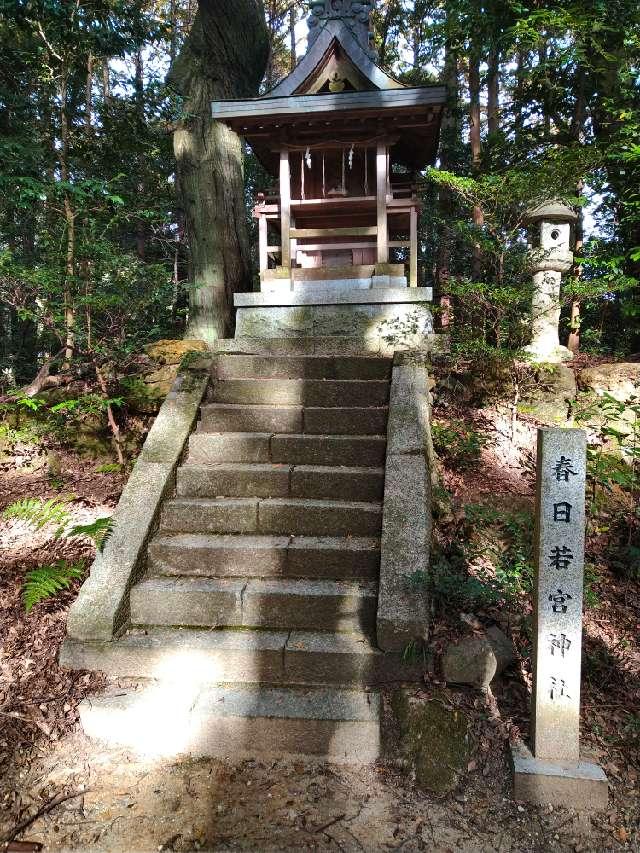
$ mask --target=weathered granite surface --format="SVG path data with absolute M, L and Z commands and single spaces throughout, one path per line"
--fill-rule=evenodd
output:
M 514 799 L 541 805 L 559 805 L 580 811 L 605 811 L 608 803 L 608 782 L 605 773 L 599 766 L 583 759 L 573 763 L 562 763 L 557 761 L 536 759 L 521 741 L 511 746 L 511 757 L 514 785 L 513 795 Z
M 171 389 L 180 369 L 180 365 L 185 357 L 192 353 L 206 353 L 208 348 L 205 341 L 194 339 L 183 339 L 171 340 L 167 339 L 154 342 L 145 348 L 145 352 L 157 363 L 157 367 L 145 377 L 144 381 L 151 391 L 160 396 L 166 395 Z
M 432 299 L 432 288 L 399 288 L 384 287 L 365 290 L 355 288 L 336 293 L 324 292 L 287 291 L 269 294 L 252 292 L 234 294 L 234 304 L 236 308 L 251 307 L 295 306 L 343 306 L 351 304 L 369 305 L 382 304 L 415 304 L 430 303 Z
M 579 726 L 585 522 L 586 432 L 578 429 L 539 429 L 538 434 L 536 524 L 534 543 L 535 573 L 532 724 L 532 742 L 534 755 L 538 759 L 557 761 L 577 761 L 579 757 Z
M 484 636 L 465 637 L 456 644 L 452 643 L 447 646 L 441 662 L 443 678 L 447 683 L 466 684 L 485 690 L 502 671 L 514 661 L 515 655 L 512 643 L 497 626 L 491 626 Z
M 141 454 L 125 487 L 113 516 L 114 530 L 102 552 L 98 554 L 76 600 L 70 609 L 67 624 L 67 635 L 74 640 L 110 642 L 126 624 L 129 607 L 129 590 L 141 573 L 148 541 L 157 523 L 161 502 L 173 491 L 176 468 L 197 417 L 198 410 L 209 381 L 208 370 L 186 371 L 177 377 L 172 390 L 165 400 L 147 438 Z
M 640 362 L 616 362 L 612 363 L 605 363 L 582 370 L 578 376 L 578 383 L 581 389 L 593 392 L 600 396 L 607 394 L 624 403 L 629 402 L 633 397 L 640 398 Z
M 560 364 L 540 368 L 535 386 L 528 388 L 523 395 L 522 401 L 518 406 L 518 411 L 523 414 L 531 415 L 541 422 L 549 425 L 566 426 L 569 416 L 570 408 L 576 397 L 577 389 L 574 371 L 568 366 Z
M 433 335 L 433 321 L 431 311 L 427 302 L 378 302 L 366 304 L 353 303 L 349 304 L 324 304 L 270 305 L 238 307 L 236 313 L 236 337 L 260 338 L 265 339 L 303 337 L 349 337 L 363 342 L 371 352 L 386 349 L 390 346 L 421 346 L 426 339 Z M 373 291 L 360 291 L 365 294 Z
M 419 364 L 402 363 L 394 365 L 390 393 L 385 480 L 377 622 L 377 638 L 379 647 L 386 651 L 402 651 L 410 642 L 426 639 L 428 632 L 428 600 L 426 580 L 429 564 L 432 524 L 431 511 L 431 478 L 429 389 L 427 368 Z

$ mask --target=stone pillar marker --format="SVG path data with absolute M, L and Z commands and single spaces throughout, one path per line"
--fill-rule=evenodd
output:
M 534 606 L 533 685 L 531 730 L 532 752 L 522 742 L 511 747 L 514 772 L 514 797 L 518 799 L 588 810 L 606 809 L 609 788 L 605 774 L 597 765 L 581 760 L 579 731 L 584 569 L 586 463 L 586 433 L 579 429 L 538 429 L 536 515 L 534 549 L 535 564 Z
M 560 761 L 579 761 L 579 726 L 585 522 L 586 452 L 586 433 L 579 429 L 540 429 L 538 433 L 535 549 L 536 575 L 534 631 L 532 723 L 532 745 L 535 758 Z

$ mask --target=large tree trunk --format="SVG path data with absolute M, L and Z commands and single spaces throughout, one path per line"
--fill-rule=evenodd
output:
M 460 97 L 458 55 L 451 40 L 447 39 L 445 46 L 445 54 L 443 80 L 447 90 L 447 103 L 442 122 L 439 154 L 441 167 L 446 172 L 456 165 L 453 161 L 453 154 L 459 143 L 460 128 L 459 123 L 459 105 Z M 442 328 L 447 328 L 453 320 L 452 301 L 449 289 L 450 267 L 454 236 L 451 225 L 454 214 L 454 204 L 451 191 L 445 187 L 439 187 L 438 200 L 441 223 L 438 244 L 435 278 L 441 311 L 440 322 Z
M 250 250 L 244 198 L 243 153 L 241 140 L 235 133 L 210 118 L 210 102 L 215 99 L 251 97 L 257 94 L 268 59 L 269 45 L 262 0 L 200 0 L 198 12 L 190 33 L 170 72 L 169 83 L 184 96 L 184 120 L 174 134 L 174 149 L 177 162 L 178 189 L 181 197 L 191 257 L 192 285 L 187 335 L 210 341 L 233 333 L 233 293 L 251 288 Z
M 481 115 L 480 101 L 481 89 L 480 60 L 481 54 L 479 38 L 477 41 L 472 40 L 469 59 L 468 81 L 470 101 L 469 106 L 469 138 L 471 153 L 471 165 L 473 177 L 478 177 L 482 170 Z M 475 281 L 482 280 L 482 265 L 483 261 L 480 240 L 473 247 L 472 274 Z M 479 230 L 484 224 L 484 213 L 480 205 L 475 204 L 473 208 L 473 223 Z

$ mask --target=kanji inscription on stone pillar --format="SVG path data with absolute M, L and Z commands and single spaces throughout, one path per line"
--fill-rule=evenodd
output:
M 577 762 L 579 758 L 579 724 L 585 524 L 586 434 L 582 429 L 538 429 L 535 552 L 536 563 L 532 719 L 533 752 L 536 759 L 559 762 Z

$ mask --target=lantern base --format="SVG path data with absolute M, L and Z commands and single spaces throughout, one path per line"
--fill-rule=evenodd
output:
M 541 346 L 533 342 L 523 349 L 529 356 L 530 360 L 539 363 L 559 363 L 571 360 L 575 356 L 567 347 L 560 345 L 550 347 L 547 345 Z

